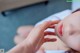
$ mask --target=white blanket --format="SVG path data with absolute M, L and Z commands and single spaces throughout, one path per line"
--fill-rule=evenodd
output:
M 42 20 L 35 25 L 38 25 L 46 21 L 53 20 L 61 20 L 65 18 L 67 16 L 71 14 L 71 10 L 64 10 L 64 11 L 54 14 Z M 64 53 L 66 51 L 60 50 L 47 50 L 44 52 L 49 53 Z M 54 31 L 54 30 L 49 28 L 49 29 L 46 30 L 48 31 Z
M 43 22 L 51 20 L 52 21 L 57 20 L 61 20 L 65 18 L 67 16 L 71 14 L 71 10 L 67 9 L 67 10 L 62 11 L 52 15 L 38 22 L 36 25 L 42 24 Z M 47 29 L 46 31 L 50 31 L 53 32 L 55 30 L 53 29 L 49 29 L 51 28 Z
M 66 51 L 62 50 L 48 50 L 44 52 L 48 53 L 64 53 Z

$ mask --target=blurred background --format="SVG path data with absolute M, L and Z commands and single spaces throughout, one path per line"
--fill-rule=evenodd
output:
M 0 0 L 0 49 L 5 49 L 3 50 L 7 51 L 13 47 L 14 46 L 15 46 L 13 39 L 15 34 L 16 34 L 16 31 L 19 26 L 28 25 L 35 25 L 36 23 L 44 18 L 45 18 L 53 14 L 67 9 L 71 9 L 71 6 L 72 2 L 67 2 L 67 0 Z

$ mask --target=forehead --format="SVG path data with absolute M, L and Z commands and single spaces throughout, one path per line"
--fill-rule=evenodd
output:
M 76 17 L 80 17 L 80 11 L 78 11 L 76 12 L 71 14 L 71 16 Z
M 71 14 L 68 18 L 70 23 L 74 24 L 75 26 L 79 26 L 80 28 L 80 11 L 78 11 L 76 12 Z
M 76 11 L 78 12 L 73 13 L 66 18 L 66 19 L 71 20 L 75 20 L 73 19 L 78 20 L 80 20 L 80 11 Z
M 78 12 L 73 13 L 67 17 L 66 17 L 64 21 L 65 23 L 63 24 L 72 24 L 76 26 L 79 26 L 80 28 L 80 11 L 76 11 Z

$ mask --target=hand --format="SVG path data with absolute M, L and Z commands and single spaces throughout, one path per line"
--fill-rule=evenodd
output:
M 43 43 L 49 41 L 47 42 L 52 41 L 56 41 L 55 37 L 54 39 L 45 38 L 46 35 L 55 34 L 54 32 L 43 32 L 52 25 L 55 24 L 56 24 L 60 21 L 53 21 L 55 22 L 49 21 L 46 22 L 38 26 L 34 27 L 34 28 L 30 33 L 26 39 L 21 43 L 16 46 L 8 52 L 6 53 L 36 53 L 39 48 L 40 48 Z
M 34 27 L 35 26 L 29 25 L 25 26 L 27 25 L 18 27 L 17 32 L 15 33 L 17 33 L 14 38 L 14 42 L 16 45 L 19 44 L 26 39 L 29 34 Z M 35 53 L 45 53 L 45 51 L 44 47 L 40 47 L 40 49 Z

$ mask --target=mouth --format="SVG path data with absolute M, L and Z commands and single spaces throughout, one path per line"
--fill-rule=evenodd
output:
M 63 28 L 63 24 L 61 24 L 58 29 L 58 32 L 60 36 L 64 36 L 61 34 L 63 34 L 62 30 Z

